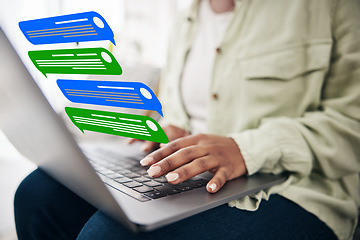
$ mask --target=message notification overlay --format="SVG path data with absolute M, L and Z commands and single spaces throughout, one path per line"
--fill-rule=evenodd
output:
M 30 51 L 27 53 L 37 69 L 45 75 L 49 73 L 56 74 L 83 74 L 106 75 L 122 75 L 122 69 L 112 54 L 107 50 L 103 48 L 81 48 L 79 49 L 66 49 L 50 50 Z
M 19 27 L 28 41 L 35 45 L 42 44 L 64 43 L 71 42 L 97 41 L 100 40 L 110 40 L 115 45 L 114 35 L 111 29 L 103 17 L 94 11 L 90 12 L 81 13 L 52 17 L 19 22 Z
M 84 130 L 92 131 L 102 133 L 127 137 L 162 143 L 168 143 L 169 141 L 166 135 L 158 123 L 151 118 L 147 116 L 128 114 L 111 112 L 94 110 L 78 108 L 66 107 L 65 111 L 73 123 L 84 133 Z
M 57 79 L 57 84 L 67 99 L 72 102 L 77 103 L 100 105 L 129 108 L 157 111 L 162 116 L 162 106 L 153 91 L 146 85 L 140 82 L 105 81 L 70 80 Z

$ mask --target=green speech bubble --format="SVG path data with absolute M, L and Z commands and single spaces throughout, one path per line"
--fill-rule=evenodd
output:
M 169 142 L 168 138 L 158 123 L 150 117 L 146 116 L 111 112 L 94 110 L 78 108 L 66 107 L 65 111 L 73 123 L 84 133 L 85 130 L 121 136 L 156 142 L 165 143 Z
M 103 48 L 83 48 L 81 49 L 64 49 L 52 50 L 30 51 L 27 53 L 37 69 L 45 75 L 50 73 L 55 74 L 83 74 L 106 75 L 122 75 L 122 69 L 112 54 L 107 50 Z

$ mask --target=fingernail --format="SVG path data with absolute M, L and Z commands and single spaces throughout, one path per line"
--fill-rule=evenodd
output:
M 161 143 L 160 146 L 161 148 L 166 146 L 168 144 Z
M 153 161 L 153 158 L 151 157 L 146 157 L 140 161 L 140 163 L 142 166 L 146 166 Z
M 179 174 L 177 173 L 169 173 L 165 176 L 168 182 L 172 182 L 178 179 L 179 178 Z
M 150 167 L 147 171 L 147 173 L 152 177 L 158 174 L 158 172 L 159 174 L 161 170 L 160 166 L 154 166 Z
M 215 191 L 217 187 L 218 186 L 214 183 L 213 183 L 209 185 L 209 188 L 213 191 Z

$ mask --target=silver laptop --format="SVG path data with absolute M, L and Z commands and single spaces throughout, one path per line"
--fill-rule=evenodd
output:
M 183 183 L 174 186 L 167 183 L 164 177 L 153 179 L 146 174 L 146 168 L 140 166 L 139 161 L 143 156 L 138 145 L 105 144 L 97 143 L 80 147 L 61 119 L 54 111 L 18 56 L 0 26 L 0 127 L 9 140 L 23 155 L 36 164 L 48 174 L 88 202 L 133 231 L 148 231 L 153 230 L 228 202 L 280 183 L 287 177 L 259 174 L 249 177 L 243 177 L 227 182 L 223 188 L 215 194 L 211 194 L 206 191 L 205 186 L 212 175 L 208 173 L 204 173 Z

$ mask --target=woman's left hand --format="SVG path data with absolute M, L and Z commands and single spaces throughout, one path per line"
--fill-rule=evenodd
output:
M 224 185 L 226 181 L 242 176 L 246 173 L 246 167 L 240 150 L 238 146 L 232 138 L 205 134 L 200 134 L 196 135 L 192 135 L 177 139 L 165 145 L 150 154 L 140 161 L 141 165 L 146 166 L 150 166 L 147 173 L 152 177 L 159 177 L 165 174 L 169 183 L 173 184 L 177 184 L 206 171 L 210 171 L 214 176 L 208 183 L 206 188 L 208 192 L 215 193 Z

